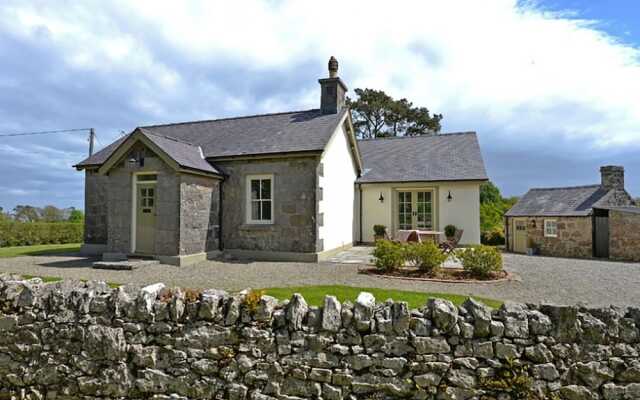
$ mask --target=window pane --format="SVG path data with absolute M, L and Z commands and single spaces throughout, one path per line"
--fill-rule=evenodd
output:
M 148 195 L 149 197 L 153 197 L 154 195 L 154 190 L 153 188 L 149 188 L 148 191 Z
M 154 205 L 154 199 L 152 198 L 148 198 L 147 201 L 147 206 L 149 207 L 153 207 Z
M 271 179 L 265 179 L 261 181 L 261 199 L 271 199 Z
M 145 188 L 141 188 L 141 197 L 146 197 L 147 193 L 147 189 Z
M 432 193 L 430 192 L 425 192 L 425 201 L 430 202 L 431 200 Z
M 260 202 L 258 201 L 252 201 L 251 206 L 251 219 L 255 221 L 261 220 L 260 219 Z
M 271 220 L 271 201 L 263 201 L 262 204 L 262 220 L 268 221 Z
M 251 198 L 252 200 L 259 199 L 260 185 L 260 180 L 251 180 Z

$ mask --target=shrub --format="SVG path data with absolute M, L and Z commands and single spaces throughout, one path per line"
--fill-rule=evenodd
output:
M 496 246 L 505 245 L 505 237 L 504 232 L 502 228 L 498 228 L 488 231 L 483 231 L 481 235 L 481 243 L 485 245 Z
M 376 246 L 373 252 L 373 256 L 375 257 L 375 264 L 378 269 L 385 271 L 391 271 L 403 267 L 405 260 L 405 248 L 400 244 L 395 243 L 388 240 L 380 240 L 376 242 Z
M 445 235 L 445 236 L 449 238 L 454 237 L 457 230 L 457 227 L 454 225 L 449 224 L 451 225 L 446 225 L 444 229 Z
M 377 237 L 384 237 L 386 230 L 386 226 L 377 224 L 373 226 L 374 234 Z
M 8 221 L 4 222 L 0 222 L 0 247 L 36 245 L 43 244 L 55 244 L 78 243 L 83 241 L 84 224 L 79 223 L 59 222 L 52 223 L 36 222 L 27 222 Z
M 407 244 L 405 248 L 407 259 L 414 263 L 421 271 L 428 272 L 432 274 L 446 261 L 447 257 L 435 243 L 431 241 L 414 244 Z
M 464 270 L 468 272 L 473 276 L 483 279 L 489 277 L 492 272 L 498 272 L 502 270 L 503 263 L 501 254 L 499 250 L 493 247 L 482 245 L 480 245 L 459 251 L 456 256 L 461 262 Z

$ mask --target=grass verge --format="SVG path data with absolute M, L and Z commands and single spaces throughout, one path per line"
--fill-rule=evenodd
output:
M 301 293 L 309 305 L 322 306 L 324 301 L 324 296 L 328 294 L 336 296 L 342 302 L 346 300 L 354 301 L 360 292 L 366 291 L 372 293 L 375 297 L 377 302 L 381 302 L 387 299 L 391 298 L 396 301 L 406 301 L 410 308 L 419 308 L 425 305 L 428 298 L 441 298 L 452 302 L 457 305 L 461 305 L 469 296 L 443 293 L 430 293 L 393 290 L 374 288 L 366 288 L 343 286 L 306 286 L 302 287 L 294 287 L 268 288 L 264 289 L 266 294 L 277 298 L 281 300 L 291 298 L 293 293 Z M 503 302 L 498 300 L 474 297 L 476 300 L 480 301 L 490 307 L 497 308 L 501 306 Z
M 0 248 L 0 258 L 6 258 L 22 256 L 35 256 L 79 252 L 81 244 L 77 243 L 73 243 L 71 244 L 55 244 L 39 245 L 27 246 L 5 247 Z

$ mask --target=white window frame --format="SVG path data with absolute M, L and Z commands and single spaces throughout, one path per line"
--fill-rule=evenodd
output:
M 558 237 L 557 220 L 553 219 L 545 219 L 544 222 L 544 237 L 551 237 L 553 238 Z M 555 233 L 550 233 L 549 234 L 548 229 L 551 225 L 552 223 L 554 228 Z
M 248 175 L 246 178 L 246 200 L 245 204 L 246 212 L 246 220 L 247 224 L 251 224 L 268 225 L 274 223 L 274 217 L 275 187 L 274 174 L 261 174 L 259 175 Z M 252 219 L 252 209 L 251 188 L 251 182 L 254 180 L 265 180 L 269 179 L 271 183 L 270 197 L 271 205 L 271 220 L 256 220 Z

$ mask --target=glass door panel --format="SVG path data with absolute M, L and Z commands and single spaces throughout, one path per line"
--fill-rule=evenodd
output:
M 412 192 L 398 192 L 399 198 L 398 204 L 399 206 L 399 222 L 398 229 L 403 230 L 407 230 L 412 229 L 413 224 L 412 217 L 413 213 Z
M 417 192 L 416 197 L 416 204 L 415 223 L 416 229 L 420 229 L 429 230 L 433 229 L 432 206 L 432 192 Z

